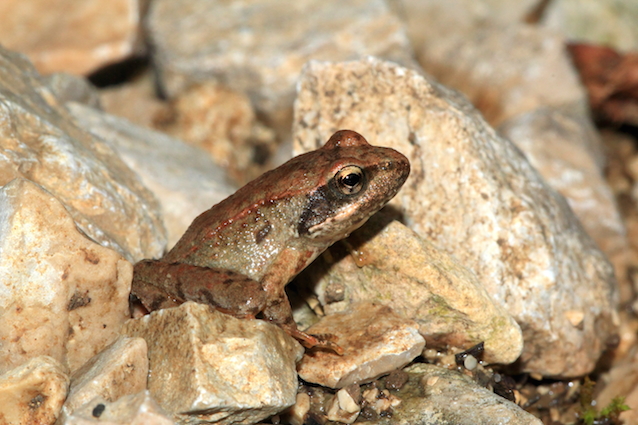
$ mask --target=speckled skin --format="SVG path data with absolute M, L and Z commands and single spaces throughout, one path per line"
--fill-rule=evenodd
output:
M 187 300 L 205 302 L 237 316 L 252 316 L 261 311 L 266 319 L 277 323 L 307 346 L 332 346 L 327 342 L 297 330 L 284 289 L 285 285 L 327 248 L 360 226 L 395 195 L 408 177 L 410 166 L 406 157 L 392 149 L 372 146 L 357 132 L 344 130 L 335 133 L 322 148 L 296 157 L 249 183 L 234 194 L 197 217 L 172 250 L 159 260 L 146 260 L 136 264 L 132 291 L 149 310 L 176 305 Z

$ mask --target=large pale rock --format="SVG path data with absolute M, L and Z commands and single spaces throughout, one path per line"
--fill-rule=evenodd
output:
M 584 42 L 592 44 L 601 44 L 621 50 L 629 51 L 638 49 L 638 3 L 632 0 L 554 0 L 548 3 L 547 8 L 543 16 L 542 22 L 545 26 L 562 31 L 572 41 Z
M 69 378 L 64 372 L 64 367 L 48 356 L 39 356 L 32 359 L 18 367 L 0 376 L 0 423 L 10 425 L 53 424 L 58 416 L 67 393 Z
M 515 404 L 478 385 L 469 377 L 454 371 L 428 364 L 418 364 L 405 369 L 409 375 L 409 380 L 400 391 L 393 394 L 401 400 L 401 404 L 393 408 L 392 417 L 381 417 L 374 423 L 380 425 L 403 424 L 442 425 L 473 425 L 478 424 L 501 425 L 542 425 L 541 421 Z
M 98 397 L 85 404 L 64 420 L 61 425 L 172 425 L 176 423 L 171 420 L 160 406 L 152 399 L 148 390 L 135 394 L 127 395 L 113 402 L 109 402 Z
M 301 357 L 303 350 L 299 344 L 278 327 L 260 320 L 240 320 L 216 311 L 206 305 L 187 302 L 178 307 L 156 311 L 139 319 L 129 320 L 123 330 L 123 334 L 142 337 L 147 341 L 151 373 L 149 377 L 148 388 L 158 403 L 180 423 L 197 423 L 207 421 L 223 424 L 251 424 L 279 412 L 295 403 L 297 384 L 295 364 Z
M 275 0 L 251 0 L 242 2 L 209 0 L 190 0 L 186 4 L 167 0 L 156 0 L 151 5 L 147 22 L 162 86 L 171 98 L 191 84 L 214 79 L 235 90 L 247 93 L 258 111 L 283 133 L 288 133 L 295 85 L 302 67 L 309 59 L 344 60 L 373 55 L 384 57 L 404 63 L 411 62 L 411 52 L 400 22 L 388 9 L 383 0 L 356 0 L 345 2 L 334 0 L 302 0 L 292 3 Z
M 483 341 L 485 347 L 484 360 L 491 363 L 513 363 L 523 350 L 523 340 L 520 328 L 503 307 L 492 299 L 474 273 L 460 264 L 455 259 L 433 245 L 402 224 L 377 214 L 346 240 L 334 245 L 303 273 L 300 280 L 308 279 L 314 282 L 325 312 L 329 314 L 344 310 L 353 303 L 372 302 L 390 305 L 392 309 L 418 323 L 420 333 L 425 337 L 428 347 L 442 348 L 455 347 L 467 349 Z
M 405 154 L 412 164 L 411 176 L 392 203 L 400 206 L 408 222 L 416 231 L 453 255 L 476 273 L 490 295 L 505 307 L 522 327 L 525 344 L 520 369 L 548 375 L 578 376 L 591 371 L 615 328 L 617 291 L 612 267 L 584 230 L 563 198 L 550 188 L 513 144 L 499 137 L 464 98 L 415 71 L 372 58 L 366 60 L 338 64 L 310 62 L 302 76 L 295 111 L 294 139 L 298 152 L 312 150 L 337 129 L 350 128 L 360 132 L 374 144 L 390 146 Z
M 148 362 L 146 342 L 141 338 L 129 338 L 121 337 L 91 359 L 71 376 L 71 384 L 68 396 L 63 407 L 63 415 L 70 415 L 77 409 L 97 397 L 107 402 L 112 402 L 124 396 L 139 393 L 146 389 L 148 369 Z
M 63 202 L 77 224 L 88 236 L 102 244 L 122 252 L 130 260 L 160 256 L 165 246 L 165 232 L 159 214 L 159 205 L 152 195 L 109 146 L 78 127 L 66 109 L 61 105 L 30 64 L 23 56 L 9 52 L 0 47 L 0 120 L 3 124 L 0 128 L 0 186 L 18 177 L 24 177 L 41 185 Z
M 137 126 L 122 118 L 116 117 L 78 103 L 69 103 L 68 107 L 81 126 L 94 135 L 109 143 L 121 156 L 128 166 L 137 172 L 145 186 L 149 188 L 159 200 L 162 208 L 164 224 L 168 232 L 168 246 L 171 247 L 180 238 L 196 216 L 233 193 L 235 188 L 226 182 L 223 170 L 213 162 L 206 152 L 164 134 Z
M 132 265 L 119 254 L 92 241 L 79 231 L 63 205 L 53 196 L 31 181 L 18 178 L 0 189 L 0 290 L 0 373 L 23 363 L 30 358 L 40 355 L 49 355 L 74 371 L 116 338 L 122 325 L 129 315 L 128 299 L 132 275 Z
M 332 334 L 339 338 L 335 341 L 345 350 L 343 356 L 324 350 L 318 350 L 308 353 L 304 356 L 297 369 L 301 378 L 308 382 L 315 383 L 332 388 L 342 388 L 350 385 L 370 382 L 383 375 L 405 366 L 421 353 L 425 345 L 425 341 L 419 333 L 418 324 L 392 311 L 389 307 L 367 303 L 361 303 L 351 307 L 348 311 L 328 316 L 307 330 L 308 333 L 317 335 Z
M 499 127 L 499 133 L 508 138 L 522 150 L 529 161 L 552 187 L 564 196 L 586 230 L 614 265 L 618 279 L 624 283 L 627 274 L 629 246 L 625 227 L 613 193 L 604 176 L 597 152 L 600 144 L 599 136 L 588 117 L 572 110 L 563 110 L 556 108 L 540 108 L 528 113 L 522 114 L 507 121 Z
M 49 73 L 63 71 L 76 74 L 87 74 L 99 68 L 130 56 L 139 46 L 140 3 L 136 0 L 117 0 L 106 2 L 95 0 L 84 1 L 80 3 L 74 0 L 31 0 L 27 1 L 13 0 L 3 0 L 0 4 L 0 16 L 4 17 L 3 24 L 0 28 L 0 40 L 5 47 L 22 52 L 28 55 L 40 72 Z
M 429 40 L 419 55 L 419 61 L 422 67 L 442 83 L 463 92 L 482 113 L 488 122 L 495 126 L 510 118 L 533 110 L 539 107 L 555 107 L 565 105 L 581 105 L 584 112 L 587 99 L 587 95 L 564 47 L 565 41 L 561 35 L 547 29 L 531 26 L 511 25 L 507 26 L 487 26 L 466 32 L 452 34 L 447 38 L 436 37 Z

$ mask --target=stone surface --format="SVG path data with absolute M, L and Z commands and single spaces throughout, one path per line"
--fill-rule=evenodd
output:
M 80 408 L 64 421 L 62 425 L 89 425 L 93 424 L 108 425 L 173 425 L 174 423 L 151 397 L 149 391 L 147 390 L 138 393 L 125 396 L 120 398 L 114 402 L 109 402 L 99 398 L 94 399 Z M 96 412 L 101 412 L 98 416 L 96 418 Z
M 138 393 L 146 389 L 148 370 L 148 363 L 146 342 L 141 338 L 129 338 L 121 337 L 91 359 L 71 376 L 71 384 L 68 396 L 63 407 L 63 415 L 69 415 L 79 408 L 97 397 L 107 402 L 113 402 L 124 396 Z
M 395 313 L 390 307 L 366 303 L 360 303 L 352 306 L 348 311 L 327 316 L 306 331 L 314 335 L 332 334 L 339 338 L 335 341 L 345 350 L 342 356 L 326 350 L 317 350 L 306 353 L 297 368 L 300 377 L 308 382 L 315 383 L 332 388 L 342 388 L 350 385 L 370 382 L 381 376 L 406 365 L 419 355 L 426 344 L 418 329 L 418 324 Z
M 317 0 L 305 0 L 288 3 L 275 0 L 255 0 L 242 2 L 205 0 L 192 0 L 186 5 L 169 0 L 156 0 L 151 5 L 147 22 L 162 86 L 170 98 L 192 84 L 214 79 L 235 90 L 247 93 L 256 108 L 280 134 L 288 134 L 295 85 L 302 67 L 309 59 L 344 60 L 374 55 L 405 63 L 411 62 L 412 52 L 399 20 L 389 12 L 387 5 L 381 0 L 354 0 L 349 2 Z
M 564 199 L 549 187 L 512 143 L 499 137 L 463 97 L 416 72 L 391 63 L 370 59 L 336 64 L 311 62 L 301 77 L 295 111 L 294 141 L 298 152 L 316 149 L 321 141 L 337 129 L 350 128 L 362 133 L 372 144 L 393 147 L 407 156 L 412 165 L 411 176 L 391 204 L 399 205 L 410 226 L 474 271 L 491 296 L 505 307 L 522 327 L 525 345 L 519 368 L 548 376 L 579 376 L 591 371 L 617 325 L 617 289 L 611 265 L 583 229 Z M 576 326 L 568 319 L 578 312 L 582 313 L 584 320 Z
M 31 0 L 27 2 L 16 0 L 4 0 L 0 5 L 0 16 L 8 17 L 0 28 L 0 38 L 4 47 L 26 53 L 41 73 L 49 73 L 63 71 L 76 74 L 87 74 L 101 67 L 121 60 L 131 55 L 139 47 L 140 2 L 133 0 L 116 0 L 105 3 L 98 0 L 83 1 L 80 5 L 74 0 Z
M 638 50 L 638 28 L 636 24 L 638 20 L 638 4 L 633 0 L 556 0 L 548 3 L 546 11 L 543 15 L 542 24 L 546 26 L 563 32 L 571 41 L 575 41 L 606 45 L 624 51 Z
M 313 283 L 326 313 L 331 314 L 347 308 L 353 303 L 372 302 L 389 305 L 398 313 L 417 322 L 421 333 L 426 339 L 428 348 L 435 347 L 443 349 L 454 347 L 466 349 L 481 342 L 485 343 L 485 361 L 492 363 L 513 363 L 519 356 L 523 348 L 522 334 L 518 325 L 501 305 L 494 302 L 474 273 L 397 221 L 390 221 L 386 215 L 377 214 L 346 240 L 334 245 L 302 274 L 300 280 L 308 280 Z M 402 253 L 397 256 L 389 253 Z
M 72 74 L 64 73 L 54 73 L 43 78 L 49 88 L 60 103 L 64 103 L 72 101 L 82 103 L 95 108 L 100 108 L 100 99 L 98 91 L 86 78 L 80 77 Z
M 64 367 L 48 356 L 39 356 L 34 358 L 14 369 L 0 376 L 0 423 L 10 425 L 53 424 L 58 416 L 67 393 L 69 378 L 64 372 Z
M 557 107 L 565 105 L 582 105 L 583 112 L 588 98 L 564 46 L 565 41 L 562 36 L 546 29 L 531 26 L 511 25 L 507 26 L 490 26 L 441 38 L 431 39 L 419 56 L 419 61 L 424 69 L 444 84 L 463 92 L 493 126 L 497 126 L 507 119 L 532 111 L 539 107 Z
M 132 275 L 132 265 L 116 252 L 96 244 L 79 231 L 63 205 L 49 193 L 29 180 L 16 179 L 3 187 L 0 191 L 0 295 L 0 373 L 17 366 L 32 357 L 43 355 L 51 356 L 73 371 L 115 339 L 122 325 L 129 315 L 128 299 Z
M 243 184 L 264 173 L 264 164 L 272 155 L 275 149 L 275 136 L 272 131 L 258 122 L 249 99 L 245 94 L 233 91 L 218 84 L 209 82 L 193 86 L 176 96 L 170 103 L 170 110 L 163 119 L 156 120 L 155 124 L 158 129 L 186 142 L 208 151 L 215 162 L 224 168 L 234 180 Z
M 172 247 L 183 234 L 196 216 L 233 193 L 235 188 L 226 182 L 223 170 L 213 162 L 207 154 L 200 149 L 188 145 L 181 141 L 151 130 L 136 126 L 124 119 L 109 115 L 78 103 L 73 103 L 67 105 L 79 124 L 94 135 L 109 143 L 121 156 L 128 166 L 137 172 L 143 182 L 155 195 L 161 204 L 165 227 L 168 232 L 168 247 Z
M 604 385 L 603 390 L 596 396 L 596 406 L 599 411 L 609 405 L 615 397 L 621 396 L 626 398 L 624 402 L 631 410 L 620 413 L 620 418 L 627 424 L 631 424 L 638 423 L 638 363 L 636 360 L 636 351 L 634 345 L 634 350 L 626 359 L 606 373 L 601 379 Z
M 522 114 L 507 121 L 498 128 L 500 134 L 508 138 L 525 153 L 525 156 L 550 185 L 566 198 L 570 206 L 583 225 L 585 229 L 615 266 L 616 275 L 621 283 L 626 280 L 628 261 L 628 244 L 626 231 L 614 195 L 603 174 L 598 152 L 601 144 L 598 134 L 588 118 L 577 111 L 565 110 L 554 108 L 540 108 L 526 114 Z
M 525 411 L 515 404 L 478 385 L 469 377 L 454 371 L 427 364 L 418 364 L 405 369 L 409 374 L 409 379 L 407 383 L 401 390 L 393 394 L 402 401 L 398 406 L 394 407 L 390 418 L 382 417 L 373 423 L 381 425 L 410 424 L 433 425 L 473 425 L 478 424 L 501 425 L 542 425 L 541 421 Z
M 207 421 L 223 424 L 251 424 L 279 412 L 295 403 L 297 380 L 295 364 L 301 357 L 303 350 L 299 344 L 278 327 L 260 320 L 240 320 L 213 310 L 209 306 L 188 302 L 178 307 L 156 311 L 139 319 L 129 320 L 123 330 L 123 334 L 142 337 L 147 341 L 151 373 L 147 386 L 155 400 L 180 423 L 197 423 Z
M 80 229 L 90 237 L 102 244 L 120 251 L 130 260 L 153 257 L 161 254 L 165 246 L 165 232 L 159 214 L 159 205 L 152 195 L 110 147 L 78 127 L 68 112 L 58 101 L 28 61 L 22 56 L 0 48 L 0 122 L 4 122 L 0 129 L 0 186 L 18 177 L 24 177 L 41 185 L 63 202 Z

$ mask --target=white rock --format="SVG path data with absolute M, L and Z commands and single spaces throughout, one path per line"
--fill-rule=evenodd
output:
M 141 338 L 129 338 L 121 337 L 100 352 L 74 373 L 71 378 L 71 384 L 68 396 L 63 407 L 63 415 L 70 415 L 77 409 L 97 397 L 108 402 L 112 402 L 124 396 L 138 393 L 146 389 L 148 369 L 148 363 L 146 342 Z
M 106 425 L 171 425 L 175 424 L 151 397 L 149 391 L 147 390 L 138 393 L 122 397 L 114 402 L 108 402 L 98 397 L 85 404 L 64 421 L 61 425 L 91 425 L 95 424 Z
M 251 424 L 279 412 L 295 403 L 297 384 L 295 365 L 303 353 L 302 347 L 279 327 L 260 320 L 241 320 L 218 312 L 206 305 L 187 302 L 178 307 L 156 311 L 139 319 L 129 320 L 123 330 L 123 334 L 142 337 L 147 341 L 149 351 L 150 373 L 148 387 L 154 399 L 179 422 L 207 421 L 223 424 Z
M 31 181 L 18 178 L 0 189 L 0 304 L 0 369 L 0 373 L 39 355 L 49 355 L 74 371 L 116 338 L 123 323 L 129 316 L 128 299 L 132 277 L 132 265 L 119 254 L 92 241 L 79 231 L 63 205 L 53 196 Z
M 61 105 L 29 62 L 22 56 L 8 51 L 0 47 L 0 120 L 3 124 L 0 128 L 0 186 L 18 177 L 27 178 L 41 185 L 63 202 L 80 229 L 90 237 L 105 246 L 114 248 L 132 260 L 160 256 L 165 246 L 165 232 L 160 217 L 158 203 L 137 177 L 108 145 L 79 128 L 67 110 Z
M 39 356 L 34 358 L 14 369 L 0 376 L 0 423 L 9 425 L 52 424 L 58 416 L 67 393 L 69 379 L 64 371 L 64 367 L 49 356 Z
M 298 367 L 299 376 L 306 381 L 333 388 L 342 388 L 352 384 L 359 384 L 369 382 L 391 371 L 405 366 L 422 352 L 426 342 L 418 331 L 418 326 L 416 322 L 406 319 L 395 313 L 388 307 L 366 303 L 353 305 L 349 311 L 324 317 L 321 321 L 306 331 L 311 334 L 334 334 L 337 338 L 335 342 L 345 351 L 343 355 L 324 350 L 311 351 L 304 356 Z
M 67 106 L 83 128 L 110 144 L 120 155 L 130 168 L 137 172 L 145 186 L 149 188 L 159 200 L 162 208 L 164 224 L 168 232 L 168 248 L 172 247 L 183 234 L 196 216 L 233 193 L 235 188 L 227 183 L 223 169 L 214 163 L 206 152 L 164 134 L 137 126 L 124 119 L 110 115 L 78 103 L 69 103 Z
M 512 143 L 499 137 L 463 97 L 413 70 L 371 58 L 367 60 L 334 64 L 311 62 L 302 75 L 295 110 L 294 140 L 298 152 L 316 149 L 321 141 L 338 129 L 349 128 L 360 132 L 374 145 L 391 146 L 406 155 L 413 165 L 410 177 L 392 203 L 399 206 L 413 229 L 453 255 L 477 274 L 491 296 L 505 307 L 523 328 L 525 346 L 520 365 L 523 370 L 547 375 L 579 376 L 592 370 L 617 324 L 617 290 L 612 267 L 584 230 L 563 198 L 548 186 Z M 569 310 L 581 310 L 586 314 L 582 326 L 574 327 L 563 313 Z

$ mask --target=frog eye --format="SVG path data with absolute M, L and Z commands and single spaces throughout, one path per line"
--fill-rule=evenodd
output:
M 362 189 L 364 178 L 363 171 L 359 166 L 350 165 L 352 166 L 347 166 L 338 171 L 335 177 L 336 185 L 341 192 L 346 195 L 350 195 L 358 193 Z

